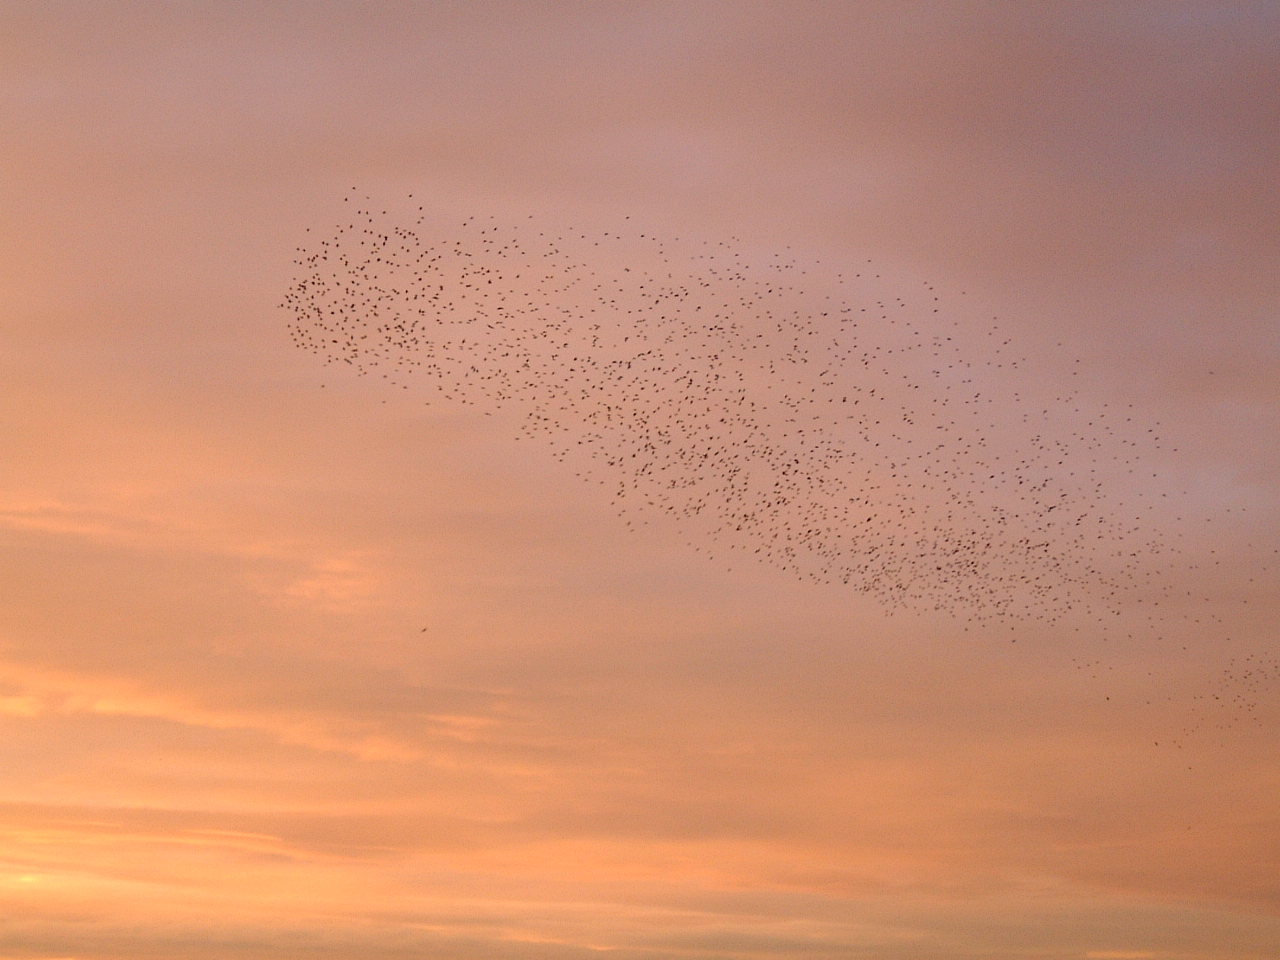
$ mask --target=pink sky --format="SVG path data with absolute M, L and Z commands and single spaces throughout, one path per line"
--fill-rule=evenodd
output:
M 1280 668 L 1277 664 L 1280 437 L 1280 17 L 1269 3 L 961 4 L 231 4 L 7 3 L 0 15 L 0 959 L 537 957 L 702 958 L 1280 958 Z M 445 224 L 476 213 L 614 225 L 630 215 L 665 236 L 741 239 L 750 249 L 877 265 L 906 284 L 927 277 L 964 316 L 998 315 L 1051 385 L 1075 376 L 1086 403 L 1129 403 L 1168 440 L 1144 492 L 1176 495 L 1178 555 L 1161 587 L 1184 596 L 1163 624 L 1105 641 L 1073 626 L 970 629 L 947 613 L 890 615 L 860 593 L 798 582 L 774 568 L 709 563 L 667 522 L 631 532 L 601 493 L 491 417 L 327 370 L 291 345 L 280 301 L 296 275 L 295 248 L 334 228 L 350 188 L 395 204 L 412 192 Z

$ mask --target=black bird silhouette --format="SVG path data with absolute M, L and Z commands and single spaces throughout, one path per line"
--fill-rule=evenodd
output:
M 654 510 L 686 523 L 696 548 L 716 556 L 739 551 L 816 582 L 845 584 L 893 608 L 948 610 L 967 619 L 1055 622 L 1070 614 L 1105 624 L 1120 613 L 1121 597 L 1158 584 L 1151 559 L 1169 550 L 1153 521 L 1150 494 L 1129 486 L 1122 501 L 1106 484 L 1144 470 L 1143 456 L 1161 447 L 1157 432 L 1134 423 L 1131 413 L 1084 405 L 1074 390 L 1049 401 L 1032 400 L 1025 360 L 995 322 L 978 334 L 946 317 L 935 285 L 924 283 L 909 298 L 888 289 L 870 266 L 840 270 L 784 252 L 762 257 L 737 243 L 662 239 L 633 230 L 596 233 L 471 217 L 456 229 L 429 231 L 422 216 L 405 221 L 361 208 L 329 237 L 299 256 L 300 274 L 284 299 L 298 346 L 404 389 L 425 377 L 448 402 L 521 412 L 524 436 L 542 439 L 583 477 L 606 485 L 629 523 Z

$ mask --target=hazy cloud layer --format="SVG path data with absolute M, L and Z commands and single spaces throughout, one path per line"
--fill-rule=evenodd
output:
M 1276 735 L 1277 363 L 1277 18 L 1270 4 L 1114 4 L 1079 7 L 724 4 L 10 5 L 1 12 L 0 309 L 0 958 L 582 956 L 607 948 L 624 957 L 1279 957 Z M 1105 641 L 1086 616 L 984 627 L 944 610 L 886 615 L 872 596 L 689 550 L 689 529 L 660 517 L 629 531 L 604 487 L 581 482 L 544 447 L 511 441 L 518 414 L 423 403 L 428 393 L 335 373 L 292 345 L 280 303 L 302 248 L 339 222 L 351 187 L 375 199 L 414 196 L 437 225 L 477 215 L 575 225 L 596 236 L 623 221 L 660 236 L 734 241 L 753 257 L 875 265 L 1009 331 L 1037 388 L 1162 424 L 1146 496 L 1170 500 L 1157 611 L 1124 605 Z

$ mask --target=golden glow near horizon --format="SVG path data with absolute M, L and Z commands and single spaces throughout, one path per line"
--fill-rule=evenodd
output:
M 869 4 L 109 4 L 12 4 L 0 10 L 0 347 L 0 960 L 619 957 L 628 958 L 1280 958 L 1278 570 L 1277 105 L 1280 21 L 1269 5 L 1117 4 L 1085 8 Z M 281 303 L 300 276 L 297 259 L 352 221 L 351 187 L 385 219 L 443 243 L 471 216 L 576 228 L 575 271 L 610 277 L 624 265 L 587 247 L 606 232 L 730 244 L 746 258 L 834 270 L 871 261 L 891 301 L 930 284 L 940 312 L 973 335 L 993 316 L 1027 366 L 981 385 L 988 457 L 1018 450 L 1030 393 L 1063 404 L 1034 441 L 1085 471 L 1119 449 L 1100 479 L 1054 481 L 1159 518 L 1110 562 L 1141 587 L 1107 594 L 1099 545 L 1027 616 L 984 619 L 802 577 L 703 540 L 704 527 L 643 509 L 618 516 L 612 490 L 521 431 L 525 407 L 451 404 L 426 383 L 394 388 L 294 347 Z M 539 310 L 591 308 L 554 284 L 538 290 Z M 914 442 L 920 434 L 871 423 L 868 442 Z M 909 368 L 864 337 L 887 382 Z M 912 486 L 916 517 L 954 516 Z M 759 369 L 795 357 L 770 340 Z M 905 545 L 880 554 L 928 571 Z M 985 567 L 996 593 L 1014 565 Z

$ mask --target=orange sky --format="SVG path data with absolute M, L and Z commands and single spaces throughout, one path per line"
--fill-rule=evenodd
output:
M 0 13 L 0 960 L 132 958 L 624 958 L 1280 958 L 1280 653 L 1275 636 L 1280 538 L 1280 271 L 1280 17 L 1270 3 L 960 4 L 230 4 L 6 3 Z M 861 593 L 798 582 L 775 568 L 710 563 L 664 520 L 630 532 L 604 494 L 511 433 L 511 422 L 327 370 L 290 344 L 281 303 L 307 230 L 330 231 L 351 188 L 394 203 L 412 192 L 444 222 L 488 213 L 614 224 L 631 215 L 666 236 L 737 237 L 754 249 L 881 264 L 889 277 L 928 278 L 972 315 L 997 314 L 1053 384 L 1077 373 L 1087 403 L 1130 403 L 1169 440 L 1147 493 L 1176 492 L 1180 552 L 1164 587 L 1195 594 L 1160 626 L 1105 641 L 1072 625 L 978 629 L 944 613 L 890 615 Z

